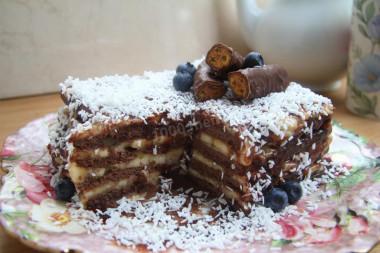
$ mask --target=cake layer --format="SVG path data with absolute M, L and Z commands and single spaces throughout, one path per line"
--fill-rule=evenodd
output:
M 200 170 L 200 173 L 205 175 L 209 177 L 217 178 L 220 183 L 230 184 L 236 187 L 245 187 L 241 189 L 246 189 L 246 185 L 244 185 L 247 180 L 247 176 L 246 173 L 240 175 L 236 173 L 228 168 L 223 167 L 219 162 L 214 162 L 217 160 L 212 160 L 206 157 L 200 152 L 198 150 L 194 150 L 190 165 L 190 168 L 194 168 L 196 170 Z M 229 166 L 231 167 L 232 162 Z
M 70 135 L 69 142 L 72 142 L 74 147 L 81 149 L 93 149 L 111 146 L 117 143 L 125 142 L 126 143 L 134 143 L 138 148 L 139 142 L 144 141 L 151 144 L 158 142 L 167 143 L 171 138 L 169 137 L 181 136 L 187 133 L 187 129 L 183 126 L 187 124 L 188 119 L 184 119 L 174 123 L 173 122 L 169 125 L 159 125 L 155 124 L 147 125 L 140 119 L 129 119 L 127 120 L 123 120 L 121 123 L 112 125 L 106 125 L 96 124 L 86 131 L 81 131 Z
M 249 159 L 250 157 L 249 165 L 241 165 L 242 161 L 239 157 L 247 157 L 242 150 L 234 150 L 232 146 L 224 140 L 206 134 L 202 128 L 193 138 L 193 148 L 212 160 L 217 161 L 229 170 L 235 170 L 235 173 L 241 174 L 246 172 L 251 168 L 271 167 L 272 168 L 278 163 L 291 158 L 291 156 L 302 151 L 307 151 L 311 154 L 318 154 L 317 159 L 320 159 L 327 147 L 330 141 L 326 142 L 331 133 L 331 124 L 330 120 L 326 120 L 319 128 L 315 128 L 313 135 L 299 131 L 298 135 L 283 141 L 280 145 L 274 146 L 273 144 L 267 143 L 255 151 L 250 152 Z M 248 161 L 246 158 L 244 162 Z M 327 143 L 324 146 L 323 143 Z M 231 164 L 235 164 L 232 167 Z
M 133 196 L 140 195 L 140 197 L 152 197 L 158 189 L 160 171 L 155 171 L 141 170 L 141 171 L 131 174 L 123 178 L 113 180 L 103 184 L 89 190 L 84 191 L 80 192 L 79 197 L 81 201 L 85 208 L 90 209 L 97 209 L 104 210 L 109 207 L 116 207 L 116 201 L 125 196 Z
M 110 166 L 122 162 L 128 163 L 129 162 L 136 159 L 136 157 L 141 157 L 145 154 L 150 155 L 150 154 L 155 156 L 166 153 L 179 148 L 183 151 L 186 141 L 186 137 L 182 136 L 174 141 L 172 146 L 169 142 L 163 145 L 158 144 L 156 145 L 148 146 L 137 148 L 133 148 L 125 143 L 120 144 L 115 147 L 111 147 L 91 150 L 90 149 L 82 150 L 74 149 L 70 157 L 71 161 L 75 161 L 79 166 L 87 168 L 101 167 Z
M 247 213 L 252 209 L 248 208 L 254 203 L 262 203 L 264 194 L 268 189 L 288 181 L 299 181 L 305 178 L 310 177 L 318 173 L 322 166 L 317 161 L 310 158 L 307 153 L 295 154 L 292 160 L 285 161 L 282 165 L 285 169 L 280 171 L 280 174 L 274 175 L 270 169 L 262 167 L 257 171 L 247 172 L 246 176 L 227 175 L 221 170 L 221 166 L 216 163 L 211 165 L 209 162 L 210 160 L 206 158 L 197 156 L 192 158 L 191 164 L 188 170 L 190 176 L 197 184 L 201 182 L 201 185 L 211 192 L 222 194 L 221 193 L 225 194 L 224 198 L 231 204 L 239 207 Z
M 201 174 L 200 174 L 199 170 L 196 170 L 190 167 L 189 172 L 189 176 L 194 179 L 194 180 L 197 184 L 198 185 L 203 188 L 214 194 L 214 195 L 219 197 L 222 196 L 229 201 L 229 205 L 230 204 L 241 209 L 247 213 L 250 209 L 249 208 L 245 203 L 247 202 L 243 200 L 243 195 L 239 191 L 228 186 L 221 186 L 218 184 L 218 180 L 215 179 L 211 177 L 207 177 Z M 250 194 L 246 195 L 250 197 Z
M 249 155 L 249 160 L 246 159 L 248 150 L 243 148 L 236 150 L 233 146 L 234 144 L 228 141 L 230 137 L 224 138 L 225 128 L 220 127 L 218 128 L 214 127 L 211 132 L 208 128 L 199 129 L 193 138 L 192 151 L 192 157 L 190 162 L 189 173 L 196 183 L 200 181 L 210 190 L 218 191 L 225 194 L 225 198 L 232 204 L 240 206 L 244 210 L 249 211 L 250 203 L 262 201 L 262 197 L 267 189 L 291 180 L 299 181 L 304 178 L 317 173 L 320 167 L 317 163 L 328 150 L 328 147 L 331 141 L 331 121 L 330 117 L 322 117 L 320 121 L 314 123 L 314 119 L 309 119 L 309 122 L 305 122 L 303 126 L 307 125 L 312 125 L 309 130 L 305 127 L 290 131 L 295 135 L 290 137 L 285 135 L 283 140 L 278 140 L 274 142 L 263 143 L 252 148 Z M 206 114 L 204 112 L 202 119 L 207 119 Z M 299 118 L 297 125 L 303 125 L 298 122 L 304 122 Z M 249 165 L 241 165 L 248 161 Z M 238 159 L 243 156 L 245 159 Z
M 157 153 L 162 153 L 173 148 L 179 147 L 184 145 L 187 139 L 188 134 L 174 134 L 176 135 L 165 136 L 163 135 L 155 136 L 151 139 L 143 138 L 137 138 L 136 136 L 134 140 L 126 141 L 115 141 L 112 139 L 105 138 L 102 142 L 106 143 L 104 147 L 77 148 L 75 153 L 71 154 L 78 159 L 86 157 L 100 158 L 109 156 L 112 151 L 116 153 L 120 152 L 137 150 L 146 153 L 152 153 L 153 149 L 157 148 Z
M 304 145 L 310 145 L 311 142 L 307 140 L 321 130 L 327 129 L 331 129 L 331 116 L 319 115 L 312 117 L 305 120 L 291 116 L 286 121 L 291 122 L 284 133 L 281 137 L 272 132 L 268 132 L 267 136 L 262 136 L 259 142 L 252 142 L 255 140 L 254 133 L 247 133 L 249 126 L 247 127 L 240 126 L 239 128 L 234 130 L 230 128 L 229 124 L 222 124 L 220 121 L 218 116 L 210 114 L 204 111 L 196 113 L 197 124 L 203 126 L 206 124 L 203 122 L 215 122 L 215 124 L 204 127 L 198 129 L 199 133 L 199 138 L 203 143 L 216 150 L 220 153 L 241 165 L 246 166 L 251 165 L 253 160 L 256 160 L 253 157 L 261 154 L 263 160 L 265 155 L 269 153 L 270 149 L 277 148 L 285 149 L 289 146 L 288 142 L 297 142 L 297 146 Z M 331 133 L 331 130 L 324 133 L 327 135 Z M 244 133 L 246 133 L 247 137 L 243 137 Z
M 127 162 L 119 162 L 105 167 L 97 166 L 92 168 L 82 167 L 75 161 L 71 161 L 66 168 L 69 171 L 71 178 L 75 184 L 78 184 L 78 188 L 82 188 L 79 185 L 87 178 L 103 177 L 106 174 L 111 173 L 115 170 L 133 171 L 139 167 L 143 168 L 146 167 L 159 166 L 164 165 L 168 167 L 177 166 L 178 168 L 178 162 L 180 158 L 183 154 L 184 148 L 177 148 L 179 149 L 174 149 L 166 153 L 154 155 L 152 154 L 147 154 L 136 151 L 134 152 L 135 158 Z
M 67 135 L 70 135 L 72 139 L 74 135 L 68 134 L 70 131 L 70 125 L 67 119 L 67 114 L 58 114 L 58 122 L 62 122 L 66 120 L 66 125 L 55 124 L 62 129 L 69 129 L 64 132 L 54 133 L 58 136 L 50 136 L 55 138 L 55 142 L 50 143 L 49 148 L 51 151 L 53 157 L 53 161 L 57 167 L 65 163 L 70 148 L 70 159 L 83 167 L 109 166 L 117 162 L 129 161 L 136 157 L 133 151 L 137 151 L 149 154 L 159 154 L 167 152 L 179 147 L 183 148 L 188 140 L 190 133 L 186 131 L 182 132 L 181 133 L 172 129 L 173 125 L 167 126 L 170 128 L 161 128 L 162 131 L 157 132 L 149 139 L 139 135 L 135 136 L 130 140 L 126 141 L 121 141 L 108 135 L 104 134 L 101 141 L 103 146 L 97 145 L 71 145 L 70 138 L 66 138 Z M 81 131 L 84 133 L 93 132 L 96 128 L 97 133 L 101 135 L 97 126 L 95 126 L 85 131 Z M 93 138 L 90 137 L 81 139 L 85 144 L 91 143 L 95 137 Z M 180 126 L 175 126 L 178 130 L 182 124 L 181 122 Z

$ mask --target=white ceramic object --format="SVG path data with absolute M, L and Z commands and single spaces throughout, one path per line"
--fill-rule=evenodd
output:
M 358 115 L 369 118 L 380 120 L 380 0 L 354 0 L 353 17 L 351 30 L 352 34 L 350 46 L 348 66 L 346 97 L 345 103 L 347 108 L 352 112 Z
M 350 27 L 352 8 L 352 0 L 272 0 L 265 8 L 261 8 L 257 5 L 256 0 L 237 0 L 237 9 L 240 25 L 244 38 L 250 49 L 262 53 L 266 64 L 271 63 L 277 63 L 283 65 L 287 70 L 292 80 L 297 81 L 316 90 L 325 90 L 334 89 L 334 82 L 344 75 L 346 71 L 350 32 Z

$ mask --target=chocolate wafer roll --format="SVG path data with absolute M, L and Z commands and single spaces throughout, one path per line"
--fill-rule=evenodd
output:
M 229 72 L 241 69 L 244 63 L 244 57 L 242 56 L 236 51 L 232 48 L 220 43 L 216 43 L 208 52 L 206 58 L 206 62 L 210 67 L 216 76 L 220 77 L 226 80 Z
M 229 73 L 228 77 L 229 85 L 236 96 L 243 99 L 249 100 L 251 99 L 263 97 L 273 92 L 280 92 L 285 90 L 289 84 L 289 79 L 287 71 L 283 67 L 279 65 L 274 64 L 272 65 L 265 65 L 264 67 L 252 68 L 243 69 Z
M 205 101 L 210 99 L 214 99 L 221 98 L 226 93 L 227 89 L 226 85 L 223 84 L 223 80 L 219 78 L 214 76 L 209 66 L 208 66 L 204 60 L 198 67 L 193 77 L 194 83 L 192 88 L 195 98 L 199 101 Z

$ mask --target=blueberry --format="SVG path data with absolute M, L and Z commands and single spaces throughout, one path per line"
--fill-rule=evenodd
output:
M 282 188 L 287 193 L 288 197 L 289 204 L 293 204 L 297 202 L 302 196 L 302 188 L 298 182 L 293 181 L 289 181 L 285 183 Z
M 288 197 L 285 191 L 279 188 L 273 188 L 267 192 L 264 199 L 265 201 L 265 206 L 271 208 L 274 212 L 278 212 L 284 209 L 288 204 Z
M 58 181 L 58 182 L 55 186 L 55 192 L 58 199 L 66 201 L 70 201 L 76 192 L 76 189 L 74 184 L 71 179 L 65 178 Z
M 193 76 L 196 70 L 196 69 L 193 64 L 192 64 L 189 62 L 184 62 L 177 66 L 176 71 L 176 73 L 183 72 L 187 72 L 192 76 Z
M 190 89 L 193 84 L 193 79 L 191 75 L 187 72 L 180 72 L 176 73 L 173 79 L 173 85 L 175 89 L 175 90 L 185 92 L 185 91 L 189 91 Z
M 243 63 L 243 68 L 251 68 L 259 66 L 260 67 L 264 66 L 264 62 L 263 58 L 261 54 L 256 52 L 250 52 L 245 58 L 244 65 Z

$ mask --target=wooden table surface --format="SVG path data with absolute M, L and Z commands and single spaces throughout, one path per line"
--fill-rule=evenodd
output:
M 4 143 L 5 138 L 34 119 L 41 117 L 52 112 L 57 112 L 58 108 L 64 103 L 60 99 L 59 94 L 52 94 L 47 95 L 6 100 L 0 100 L 0 145 Z M 331 92 L 323 93 L 327 97 L 331 98 L 336 108 L 333 118 L 342 123 L 344 128 L 350 129 L 372 141 L 378 145 L 380 145 L 380 121 L 377 121 L 360 117 L 349 112 L 344 106 L 345 94 L 345 80 L 339 89 Z M 11 237 L 0 228 L 0 252 L 13 253 L 33 253 L 40 252 L 24 246 L 20 241 Z M 380 252 L 380 245 L 370 252 Z M 0 170 L 0 177 L 5 174 Z

